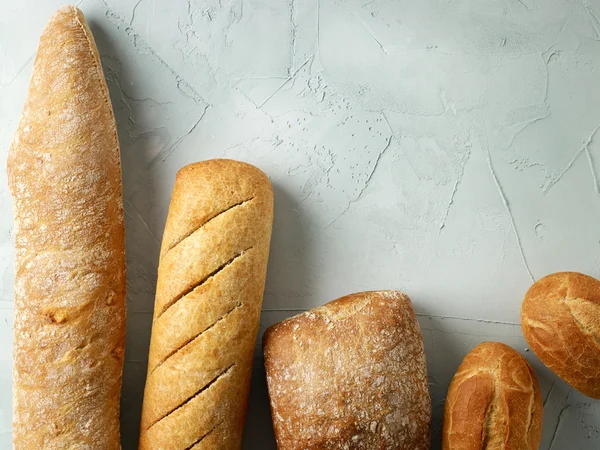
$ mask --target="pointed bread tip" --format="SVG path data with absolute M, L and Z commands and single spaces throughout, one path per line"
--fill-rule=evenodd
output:
M 49 20 L 46 29 L 48 29 L 51 25 L 55 25 L 73 20 L 85 20 L 85 17 L 80 9 L 73 5 L 64 5 L 55 11 Z
M 9 161 L 15 161 L 10 172 L 14 174 L 16 166 L 26 170 L 26 165 L 31 163 L 28 158 L 41 152 L 45 155 L 60 153 L 64 156 L 68 153 L 78 155 L 88 147 L 80 144 L 86 142 L 91 143 L 93 149 L 96 144 L 95 139 L 99 134 L 107 133 L 105 138 L 113 143 L 115 152 L 118 156 L 118 145 L 114 117 L 98 51 L 94 39 L 83 14 L 76 6 L 68 5 L 60 8 L 52 15 L 41 36 L 35 61 L 33 67 L 30 85 L 21 120 L 9 153 Z M 22 161 L 23 167 L 16 163 L 17 159 Z
M 49 35 L 52 40 L 56 39 L 58 35 L 65 33 L 71 35 L 83 32 L 92 45 L 92 47 L 95 47 L 94 39 L 89 28 L 84 14 L 80 9 L 73 5 L 65 5 L 56 10 L 49 20 L 41 36 L 41 41 L 43 41 L 45 37 Z

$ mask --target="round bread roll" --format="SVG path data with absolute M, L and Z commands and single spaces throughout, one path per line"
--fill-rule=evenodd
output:
M 516 351 L 504 344 L 496 342 L 484 342 L 473 349 L 464 359 L 450 385 L 446 401 L 442 441 L 442 450 L 469 450 L 492 449 L 515 450 L 537 450 L 541 440 L 543 405 L 537 379 L 532 369 L 524 358 Z
M 548 368 L 577 390 L 593 398 L 600 399 L 600 281 L 592 277 L 577 272 L 563 272 L 549 275 L 534 283 L 525 296 L 521 310 L 521 324 L 524 335 L 532 350 Z

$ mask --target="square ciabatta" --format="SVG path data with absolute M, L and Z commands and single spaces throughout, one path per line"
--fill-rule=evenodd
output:
M 321 449 L 367 450 L 401 449 L 414 450 L 429 449 L 430 441 L 431 401 L 428 387 L 424 349 L 419 326 L 409 298 L 400 291 L 374 291 L 349 295 L 274 325 L 267 330 L 263 340 L 268 387 L 278 450 Z

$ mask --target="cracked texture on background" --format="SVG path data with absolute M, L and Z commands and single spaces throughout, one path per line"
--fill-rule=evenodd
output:
M 276 214 L 262 325 L 357 290 L 403 288 L 412 298 L 423 328 L 434 404 L 434 440 L 439 434 L 443 398 L 449 381 L 463 355 L 482 340 L 496 339 L 525 350 L 518 325 L 520 302 L 531 281 L 556 270 L 575 270 L 600 276 L 598 224 L 600 220 L 600 90 L 596 87 L 600 61 L 600 2 L 588 0 L 403 1 L 267 0 L 220 0 L 167 2 L 163 0 L 82 0 L 81 5 L 98 43 L 117 119 L 122 150 L 128 262 L 128 331 L 123 404 L 124 449 L 135 448 L 159 246 L 175 174 L 184 164 L 215 157 L 239 158 L 257 165 L 269 175 L 275 188 Z M 5 159 L 24 101 L 39 34 L 59 1 L 4 4 L 0 24 L 0 151 Z M 527 353 L 539 375 L 545 400 L 544 449 L 599 447 L 600 406 L 571 391 Z M 11 204 L 5 182 L 0 187 L 0 334 L 5 345 L 0 348 L 0 448 L 10 446 L 10 344 L 12 337 L 13 257 Z M 269 423 L 259 353 L 246 436 L 249 448 L 274 448 Z

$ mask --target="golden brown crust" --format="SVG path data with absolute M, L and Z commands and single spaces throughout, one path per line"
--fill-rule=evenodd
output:
M 13 385 L 13 440 L 15 449 L 119 449 L 119 408 L 125 327 L 125 256 L 119 149 L 114 118 L 96 46 L 83 14 L 74 6 L 60 8 L 51 19 L 41 37 L 28 95 L 19 126 L 9 153 L 8 173 L 15 218 L 15 327 Z
M 350 295 L 274 325 L 267 330 L 263 340 L 268 386 L 278 450 L 323 449 L 367 450 L 376 449 L 429 449 L 430 435 L 431 406 L 423 345 L 418 324 L 408 297 L 399 291 L 376 291 Z
M 496 342 L 484 342 L 473 349 L 464 359 L 450 385 L 446 401 L 442 441 L 442 450 L 533 450 L 538 448 L 541 438 L 543 406 L 536 376 L 526 360 L 517 352 L 504 344 Z
M 565 381 L 578 390 L 591 397 L 600 399 L 600 281 L 584 274 L 572 272 L 563 272 L 549 275 L 536 282 L 527 292 L 521 308 L 521 322 L 524 335 L 531 348 L 544 364 Z
M 240 449 L 256 335 L 258 329 L 266 272 L 273 215 L 273 193 L 269 180 L 260 170 L 248 164 L 229 160 L 211 160 L 187 166 L 178 173 L 172 197 L 161 250 L 147 380 L 142 415 L 140 450 L 155 449 Z

